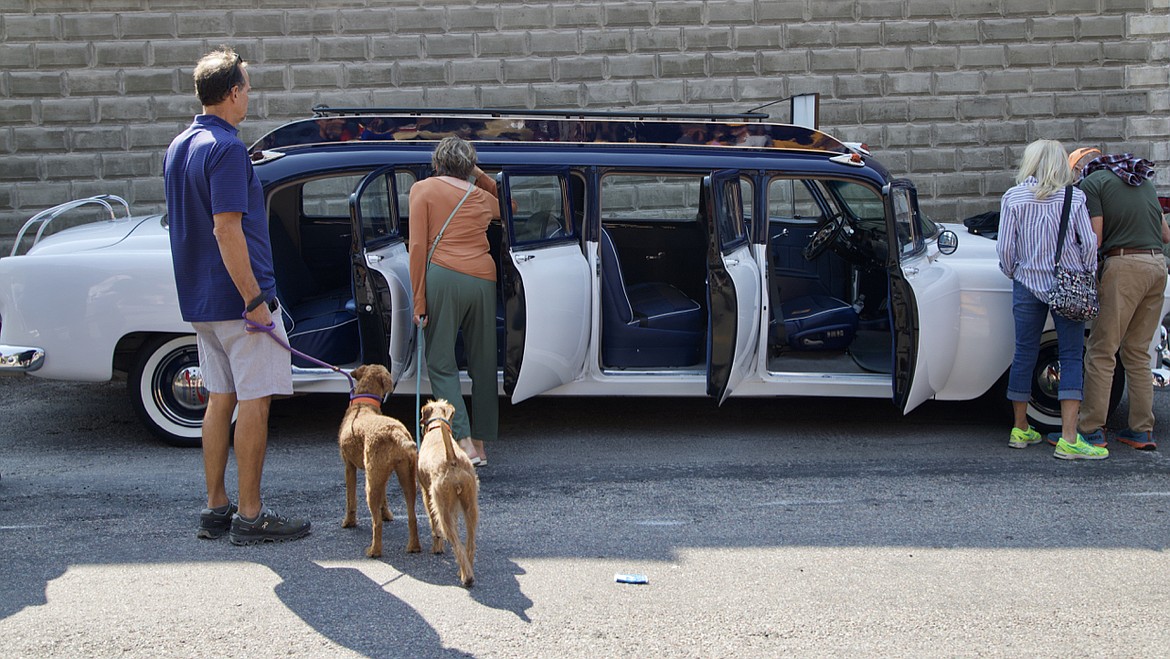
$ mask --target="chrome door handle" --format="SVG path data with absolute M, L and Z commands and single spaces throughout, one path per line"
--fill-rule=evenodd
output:
M 904 267 L 903 270 L 904 274 L 908 276 L 913 276 L 917 275 L 920 271 L 918 267 Z
M 381 255 L 373 254 L 368 254 L 366 257 L 368 264 L 373 265 L 379 263 L 384 259 Z
M 740 262 L 738 259 L 726 259 L 725 262 L 725 266 L 730 267 L 738 266 Z
M 515 256 L 515 260 L 520 263 L 523 263 L 533 259 L 535 256 L 531 254 L 521 254 Z
M 666 257 L 666 253 L 661 251 L 656 254 L 652 255 L 646 255 L 645 260 L 651 261 L 660 260 Z

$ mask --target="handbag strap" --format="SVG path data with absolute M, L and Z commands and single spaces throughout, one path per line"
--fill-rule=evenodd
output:
M 475 187 L 474 180 L 469 178 L 468 181 L 469 185 L 465 193 L 442 226 L 430 248 L 427 258 L 427 267 L 429 267 L 434 252 L 445 231 L 455 215 L 469 196 L 471 192 Z
M 1059 265 L 1064 246 L 1067 230 L 1069 225 L 1069 221 L 1073 191 L 1073 185 L 1068 185 L 1065 189 L 1064 201 L 1062 207 L 1061 219 L 1058 234 L 1054 263 L 1054 267 Z

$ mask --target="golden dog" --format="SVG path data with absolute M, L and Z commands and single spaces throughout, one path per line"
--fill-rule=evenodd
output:
M 453 440 L 449 423 L 455 409 L 445 400 L 440 399 L 426 404 L 421 411 L 424 433 L 419 453 L 417 475 L 432 530 L 432 553 L 443 553 L 444 540 L 451 542 L 459 568 L 459 576 L 464 586 L 471 586 L 474 581 L 475 536 L 478 519 L 478 477 L 467 455 Z M 466 532 L 466 545 L 460 541 L 456 516 L 457 509 L 462 511 Z
M 364 365 L 351 372 L 356 381 L 350 404 L 343 417 L 338 436 L 341 457 L 345 466 L 346 492 L 346 507 L 342 528 L 348 528 L 356 526 L 356 473 L 359 468 L 365 471 L 366 497 L 372 520 L 372 541 L 365 553 L 370 558 L 381 556 L 383 523 L 394 519 L 387 504 L 387 486 L 391 473 L 395 473 L 406 502 L 409 531 L 406 552 L 420 552 L 415 509 L 416 492 L 415 475 L 418 454 L 412 435 L 402 423 L 381 413 L 382 397 L 393 391 L 394 383 L 387 369 L 380 365 Z

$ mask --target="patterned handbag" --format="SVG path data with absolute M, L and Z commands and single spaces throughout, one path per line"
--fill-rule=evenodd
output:
M 1065 195 L 1057 241 L 1054 271 L 1055 281 L 1049 292 L 1049 304 L 1051 312 L 1072 321 L 1081 322 L 1094 319 L 1099 312 L 1095 273 L 1086 271 L 1075 271 L 1063 267 L 1060 262 L 1068 227 L 1072 194 L 1072 186 L 1066 186 Z

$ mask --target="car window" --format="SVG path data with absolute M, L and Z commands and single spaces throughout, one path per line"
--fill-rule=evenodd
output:
M 389 170 L 380 175 L 365 188 L 359 200 L 361 215 L 363 239 L 368 247 L 373 242 L 399 235 L 399 227 L 408 227 L 409 191 L 416 179 L 412 172 Z M 394 223 L 393 211 L 396 207 L 398 214 L 398 225 Z
M 772 179 L 768 187 L 768 211 L 770 220 L 798 220 L 818 222 L 824 218 L 823 210 L 812 193 L 810 186 L 815 186 L 816 182 L 797 179 L 780 179 Z
M 319 178 L 303 182 L 301 198 L 301 216 L 307 218 L 348 218 L 349 214 L 348 199 L 350 194 L 367 173 L 363 172 L 357 174 Z
M 746 190 L 750 201 L 750 185 L 741 187 L 734 179 L 724 184 L 724 194 L 717 196 L 722 206 L 716 214 L 719 227 L 718 236 L 721 249 L 725 254 L 746 242 L 746 226 L 742 218 L 743 206 L 741 194 Z
M 700 211 L 700 194 L 702 186 L 702 175 L 653 175 L 628 173 L 610 173 L 601 178 L 600 211 L 602 220 L 626 220 L 674 222 L 683 221 L 693 222 L 698 220 Z
M 885 208 L 880 194 L 872 188 L 850 181 L 835 180 L 826 182 L 826 186 L 833 191 L 834 195 L 852 218 L 866 224 L 883 224 L 885 220 Z
M 512 218 L 511 227 L 513 244 L 524 244 L 572 237 L 575 233 L 570 205 L 565 193 L 566 187 L 564 177 L 557 174 L 547 174 L 529 175 L 509 175 L 508 182 L 512 205 Z
M 895 226 L 899 250 L 902 255 L 907 255 L 915 253 L 923 247 L 923 235 L 916 223 L 913 201 L 909 189 L 895 186 L 891 190 L 891 201 L 894 211 Z

